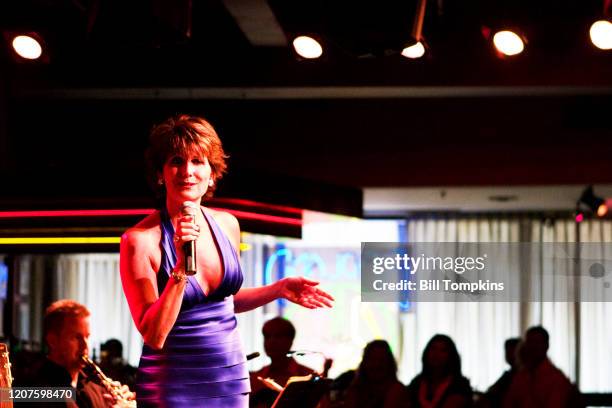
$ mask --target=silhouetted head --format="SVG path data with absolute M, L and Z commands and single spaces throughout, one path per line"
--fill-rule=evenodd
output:
M 273 360 L 281 358 L 286 358 L 287 353 L 290 351 L 296 333 L 295 328 L 290 321 L 281 317 L 276 317 L 266 322 L 262 328 L 262 332 L 264 339 L 264 349 L 267 355 Z
M 367 344 L 363 353 L 363 357 L 358 370 L 359 380 L 362 382 L 367 382 L 378 383 L 388 381 L 396 378 L 397 372 L 397 364 L 390 347 L 387 341 L 383 340 L 374 340 Z
M 532 367 L 536 366 L 543 361 L 547 357 L 547 353 L 549 346 L 549 333 L 541 326 L 533 326 L 526 331 L 522 354 L 526 365 Z
M 117 339 L 110 339 L 100 346 L 101 351 L 101 357 L 110 359 L 117 358 L 121 358 L 122 356 L 123 347 L 121 341 Z
M 510 338 L 505 341 L 504 345 L 505 353 L 505 359 L 508 364 L 513 368 L 517 366 L 517 348 L 521 341 L 521 338 Z
M 448 335 L 437 334 L 430 339 L 425 348 L 422 355 L 422 372 L 427 378 L 435 375 L 440 376 L 446 376 L 450 375 L 457 376 L 461 376 L 461 364 L 460 357 L 454 342 Z

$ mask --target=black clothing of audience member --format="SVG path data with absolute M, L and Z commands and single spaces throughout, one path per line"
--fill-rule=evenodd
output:
M 68 371 L 63 367 L 48 359 L 46 359 L 37 374 L 26 382 L 23 386 L 34 387 L 72 387 L 72 380 Z M 89 408 L 106 407 L 108 404 L 103 396 L 105 392 L 104 388 L 90 381 L 80 374 L 77 383 L 75 399 L 76 405 L 80 408 Z M 67 402 L 58 402 L 56 403 L 45 403 L 44 407 L 55 407 L 59 408 L 68 407 L 74 407 L 74 404 Z M 21 403 L 17 406 L 24 407 L 29 406 L 38 408 L 42 406 L 40 403 L 32 403 L 26 404 Z
M 505 357 L 505 361 L 510 365 L 510 369 L 505 371 L 499 379 L 491 386 L 483 397 L 484 399 L 483 406 L 498 407 L 502 406 L 505 396 L 509 388 L 518 369 L 518 365 L 516 353 L 521 340 L 520 338 L 509 338 L 504 342 Z
M 328 407 L 343 407 L 346 399 L 347 392 L 349 388 L 353 382 L 356 374 L 356 370 L 348 370 L 340 375 L 334 380 L 330 386 L 328 398 L 329 402 Z
M 410 408 L 465 408 L 472 406 L 472 390 L 468 379 L 461 374 L 461 368 L 460 357 L 454 343 L 451 338 L 445 335 L 437 334 L 427 344 L 422 356 L 422 372 L 416 376 L 408 386 Z
M 346 392 L 344 407 L 349 408 L 398 408 L 403 407 L 407 397 L 405 386 L 397 378 L 397 365 L 389 344 L 384 340 L 374 340 L 366 345 L 363 353 L 363 357 L 358 369 L 354 376 L 352 381 Z
M 518 355 L 521 368 L 517 371 L 505 396 L 503 407 L 508 408 L 550 408 L 583 406 L 580 400 L 578 390 L 569 380 L 562 371 L 557 368 L 549 359 L 547 355 L 549 347 L 549 333 L 541 326 L 534 326 L 527 329 L 523 342 L 520 347 Z
M 298 376 L 304 376 L 315 373 L 310 368 L 299 364 L 291 357 L 287 356 L 291 349 L 296 333 L 295 327 L 290 321 L 281 317 L 276 317 L 266 322 L 262 328 L 262 332 L 264 339 L 264 348 L 265 352 L 270 358 L 271 364 L 261 368 L 259 371 L 250 373 L 251 389 L 251 393 L 249 397 L 249 407 L 256 408 L 271 407 L 278 396 L 278 392 L 272 390 L 264 386 L 258 377 L 265 378 L 271 378 L 283 388 L 291 377 Z
M 99 365 L 103 372 L 114 381 L 117 381 L 127 386 L 131 389 L 135 389 L 135 382 L 138 369 L 130 365 L 123 359 L 123 347 L 121 342 L 117 339 L 110 339 L 101 345 L 101 357 Z

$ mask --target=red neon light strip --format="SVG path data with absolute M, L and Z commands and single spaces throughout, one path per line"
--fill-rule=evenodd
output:
M 267 204 L 255 201 L 243 199 L 227 198 L 214 198 L 214 202 L 219 203 L 225 203 L 239 205 L 254 208 L 260 208 L 278 211 L 300 215 L 304 212 L 302 209 L 291 207 L 286 206 L 276 205 Z
M 110 216 L 122 216 L 149 215 L 155 211 L 152 209 L 102 209 L 100 210 L 46 210 L 24 211 L 0 211 L 0 218 L 20 218 L 43 217 L 87 217 Z
M 289 218 L 256 213 L 249 212 L 230 209 L 222 208 L 208 207 L 215 210 L 228 212 L 240 219 L 248 219 L 261 221 L 279 224 L 284 224 L 298 226 L 302 227 L 303 223 L 302 219 Z
M 123 216 L 148 215 L 154 212 L 154 209 L 106 209 L 104 210 L 49 210 L 27 211 L 0 211 L 0 218 L 21 218 L 44 217 L 88 217 L 111 216 Z M 234 215 L 238 218 L 263 221 L 272 223 L 302 226 L 303 222 L 299 219 L 261 214 L 257 213 L 230 209 L 209 207 L 221 211 L 226 211 Z

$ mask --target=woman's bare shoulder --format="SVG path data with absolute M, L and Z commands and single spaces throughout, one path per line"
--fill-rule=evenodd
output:
M 152 245 L 158 245 L 161 236 L 160 219 L 159 212 L 156 211 L 139 222 L 139 223 L 125 231 L 122 237 L 122 240 L 130 245 L 134 245 L 140 247 L 146 247 Z
M 207 207 L 203 207 L 205 212 L 212 216 L 218 224 L 219 224 L 226 234 L 231 235 L 240 234 L 240 229 L 238 221 L 235 216 L 230 213 L 225 211 L 215 210 Z
M 239 251 L 240 241 L 240 227 L 238 221 L 235 216 L 227 212 L 203 207 L 205 212 L 212 216 L 216 222 L 220 227 L 224 233 L 230 240 L 237 251 Z

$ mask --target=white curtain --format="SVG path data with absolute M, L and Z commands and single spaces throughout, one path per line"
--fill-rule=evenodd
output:
M 140 357 L 142 345 L 142 339 L 133 322 L 122 288 L 119 270 L 119 254 L 70 254 L 59 256 L 57 261 L 56 290 L 55 296 L 59 299 L 68 298 L 73 299 L 87 306 L 91 313 L 90 322 L 91 335 L 90 340 L 90 349 L 95 349 L 98 356 L 101 343 L 111 338 L 119 339 L 123 345 L 123 356 L 133 365 L 137 365 Z
M 576 339 L 579 343 L 580 357 L 578 368 L 581 390 L 596 392 L 609 392 L 612 388 L 612 302 L 588 302 L 584 301 L 579 303 L 579 335 Z M 586 243 L 600 243 L 609 245 L 602 245 L 601 259 L 607 273 L 600 279 L 590 279 L 589 284 L 595 286 L 600 290 L 607 291 L 612 291 L 611 283 L 612 279 L 612 252 L 609 244 L 612 240 L 612 220 L 584 222 L 580 224 L 580 241 Z
M 447 334 L 455 341 L 462 358 L 462 370 L 475 389 L 484 390 L 493 383 L 504 369 L 503 344 L 505 339 L 518 335 L 520 331 L 520 306 L 516 303 L 486 302 L 461 303 L 445 302 L 417 302 L 413 313 L 402 315 L 404 347 L 401 365 L 408 368 L 407 373 L 408 381 L 421 370 L 421 356 L 426 344 L 435 333 Z M 520 235 L 520 220 L 481 220 L 473 219 L 430 219 L 409 221 L 407 237 L 409 243 L 422 242 L 518 242 Z
M 551 335 L 550 359 L 572 380 L 578 383 L 582 391 L 600 392 L 612 390 L 612 346 L 609 341 L 612 325 L 606 317 L 612 310 L 610 303 L 544 302 L 524 302 L 436 303 L 419 302 L 413 313 L 402 315 L 404 350 L 401 363 L 411 376 L 420 371 L 420 357 L 426 343 L 435 333 L 446 333 L 454 339 L 461 355 L 463 372 L 476 390 L 484 391 L 507 369 L 503 352 L 504 340 L 511 337 L 520 337 L 528 326 L 543 325 Z M 467 218 L 443 218 L 417 219 L 407 223 L 408 242 L 552 242 L 562 244 L 576 241 L 576 229 L 574 220 L 545 220 L 510 218 L 471 217 Z M 530 260 L 529 290 L 536 291 L 549 300 L 553 290 L 568 294 L 575 290 L 575 281 L 571 279 L 553 280 L 549 271 L 542 270 L 541 254 L 533 253 Z M 591 219 L 580 224 L 581 242 L 612 242 L 612 222 Z M 511 271 L 522 274 L 521 259 L 508 249 L 508 264 Z
M 15 265 L 18 272 L 16 276 L 16 291 L 17 297 L 13 306 L 16 311 L 14 326 L 13 325 L 15 337 L 24 341 L 32 343 L 33 350 L 39 350 L 43 342 L 42 324 L 44 315 L 43 295 L 46 272 L 49 258 L 42 255 L 23 255 L 18 257 Z

